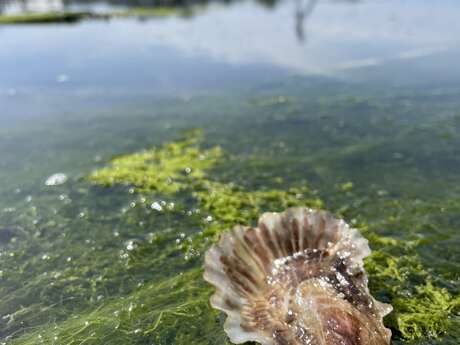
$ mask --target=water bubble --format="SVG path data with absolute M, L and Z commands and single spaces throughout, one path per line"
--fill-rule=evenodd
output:
M 131 303 L 130 303 L 128 308 L 128 312 L 132 312 L 132 310 L 137 306 L 135 304 Z
M 130 240 L 126 242 L 126 250 L 131 251 L 135 250 L 138 246 L 138 244 L 134 241 L 136 240 Z
M 383 196 L 387 196 L 388 194 L 389 193 L 385 190 L 378 190 L 377 193 L 377 195 L 383 197 Z
M 64 184 L 67 180 L 67 175 L 63 173 L 55 173 L 47 178 L 45 182 L 45 185 L 48 186 L 55 186 Z
M 154 202 L 151 204 L 151 208 L 160 212 L 161 210 L 162 212 L 163 208 L 158 202 Z

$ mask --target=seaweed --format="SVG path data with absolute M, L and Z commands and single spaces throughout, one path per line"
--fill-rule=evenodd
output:
M 370 231 L 368 227 L 361 225 L 361 229 L 369 238 L 375 250 L 366 261 L 366 267 L 370 275 L 372 290 L 385 301 L 393 304 L 395 310 L 388 318 L 388 323 L 402 339 L 414 340 L 426 337 L 440 337 L 452 326 L 452 317 L 458 314 L 459 298 L 451 295 L 445 288 L 438 287 L 431 280 L 429 271 L 424 268 L 416 251 L 417 241 L 401 240 L 379 235 L 375 232 Z M 320 208 L 324 205 L 312 191 L 304 186 L 285 190 L 263 190 L 247 191 L 233 184 L 227 184 L 212 180 L 205 171 L 218 164 L 223 152 L 219 149 L 214 148 L 210 152 L 220 153 L 212 155 L 212 164 L 205 164 L 202 169 L 198 169 L 199 183 L 185 185 L 175 188 L 159 188 L 155 185 L 149 187 L 148 183 L 141 184 L 141 191 L 146 189 L 169 191 L 187 189 L 196 201 L 203 215 L 201 226 L 202 232 L 179 246 L 186 251 L 185 257 L 189 259 L 203 251 L 209 244 L 209 239 L 215 240 L 220 232 L 235 224 L 245 224 L 253 222 L 263 210 L 279 210 L 296 205 L 305 205 Z M 104 168 L 104 182 L 99 179 L 94 180 L 107 185 L 116 182 L 130 183 L 139 188 L 139 179 L 135 174 L 150 170 L 149 166 L 142 169 L 130 170 L 130 176 L 124 175 L 122 180 L 118 179 L 119 174 L 114 163 L 114 169 Z M 353 182 L 344 182 L 337 187 L 341 193 L 348 193 L 353 190 Z M 180 142 L 179 147 L 198 144 L 199 140 L 194 136 L 194 140 Z M 393 208 L 386 208 L 391 211 L 405 209 L 397 202 Z M 387 221 L 395 222 L 394 216 L 388 216 Z M 185 154 L 183 158 L 188 161 L 192 156 Z M 137 154 L 124 157 L 137 158 Z M 178 167 L 172 173 L 175 177 Z M 189 164 L 184 162 L 177 167 Z M 190 152 L 196 153 L 196 148 Z M 169 150 L 166 145 L 163 149 Z
M 262 212 L 270 210 L 282 210 L 287 207 L 297 205 L 322 206 L 315 193 L 304 185 L 296 188 L 249 191 L 237 186 L 211 179 L 211 170 L 224 161 L 224 154 L 219 147 L 200 149 L 202 135 L 200 131 L 191 131 L 182 139 L 143 152 L 116 157 L 109 166 L 97 170 L 86 179 L 94 184 L 93 193 L 99 193 L 100 186 L 110 186 L 114 193 L 119 185 L 134 198 L 115 220 L 118 228 L 139 226 L 140 221 L 143 228 L 155 226 L 156 231 L 134 238 L 128 237 L 116 258 L 112 256 L 113 236 L 100 243 L 101 232 L 112 232 L 104 214 L 93 215 L 87 210 L 79 220 L 80 233 L 68 233 L 65 242 L 72 245 L 72 252 L 66 252 L 69 262 L 49 253 L 25 258 L 15 251 L 15 260 L 5 265 L 5 277 L 13 285 L 22 279 L 13 276 L 13 265 L 17 262 L 33 263 L 35 272 L 43 271 L 49 274 L 32 276 L 28 284 L 17 290 L 10 301 L 6 300 L 0 308 L 10 321 L 2 330 L 11 343 L 27 344 L 64 342 L 70 344 L 111 342 L 115 344 L 142 343 L 166 343 L 221 344 L 227 342 L 221 326 L 220 316 L 207 305 L 212 289 L 202 280 L 201 255 L 223 230 L 238 223 L 254 223 Z M 91 193 L 82 190 L 82 205 L 88 205 L 88 199 L 92 199 Z M 96 226 L 99 233 L 97 239 L 91 232 L 88 226 Z M 91 261 L 95 251 L 99 259 L 95 262 Z M 83 241 L 76 238 L 72 240 L 76 235 L 87 239 Z M 43 253 L 43 248 L 37 248 L 34 252 Z M 63 241 L 55 241 L 54 245 L 59 246 Z M 124 237 L 121 231 L 114 236 Z M 50 320 L 48 324 L 42 324 L 43 320 Z M 67 198 L 77 199 L 77 194 Z M 109 263 L 114 258 L 117 265 Z M 55 221 L 59 223 L 59 217 L 54 216 Z M 55 307 L 57 298 L 60 308 Z M 30 304 L 39 299 L 39 304 Z M 47 272 L 51 265 L 53 272 Z M 66 206 L 61 214 L 66 214 Z
M 183 274 L 177 275 L 159 282 L 150 282 L 140 287 L 126 298 L 109 300 L 98 308 L 55 325 L 51 325 L 39 331 L 21 338 L 19 344 L 108 344 L 134 344 L 139 343 L 146 344 L 150 343 L 161 344 L 179 343 L 208 344 L 227 344 L 225 338 L 220 334 L 207 333 L 210 326 L 218 322 L 218 314 L 208 309 L 207 303 L 210 293 L 209 288 L 200 281 L 201 269 L 195 268 Z M 195 319 L 200 319 L 200 324 L 194 324 Z
M 280 141 L 270 136 L 270 145 L 265 145 L 266 135 L 251 139 L 262 149 L 255 154 L 234 154 L 214 143 L 199 130 L 190 131 L 177 140 L 138 152 L 119 155 L 81 180 L 68 182 L 33 198 L 26 196 L 16 210 L 8 210 L 2 218 L 2 229 L 6 229 L 2 255 L 0 314 L 6 316 L 0 320 L 0 335 L 10 344 L 224 344 L 229 343 L 222 328 L 222 316 L 209 306 L 208 300 L 212 290 L 202 279 L 202 254 L 224 231 L 237 224 L 254 224 L 261 213 L 268 211 L 281 211 L 290 206 L 307 206 L 332 210 L 360 229 L 369 240 L 373 251 L 366 263 L 372 293 L 379 299 L 392 304 L 395 310 L 384 321 L 392 329 L 395 342 L 421 344 L 443 341 L 455 327 L 459 320 L 458 268 L 430 262 L 430 258 L 446 248 L 436 248 L 432 243 L 442 244 L 459 225 L 460 202 L 454 197 L 424 200 L 386 190 L 379 185 L 363 186 L 358 174 L 327 184 L 318 192 L 307 178 L 314 175 L 309 168 L 328 172 L 339 166 L 353 164 L 354 157 L 367 155 L 369 166 L 376 164 L 369 155 L 378 153 L 378 145 L 387 145 L 384 140 L 373 145 L 351 143 L 345 137 L 354 131 L 353 127 L 336 139 L 335 155 L 327 156 L 331 147 L 303 159 L 304 146 L 299 148 L 299 155 L 287 150 L 296 146 L 290 143 L 275 148 L 289 154 L 273 159 L 273 149 Z M 370 102 L 345 100 L 353 107 L 369 107 Z M 401 135 L 409 133 L 415 142 L 417 132 L 408 130 Z M 291 141 L 299 140 L 295 132 Z M 311 144 L 320 147 L 322 141 Z
M 97 183 L 109 186 L 116 183 L 121 184 L 128 184 L 133 187 L 135 191 L 154 191 L 163 194 L 173 194 L 190 186 L 199 183 L 204 179 L 206 169 L 212 167 L 222 157 L 222 150 L 218 147 L 207 150 L 199 150 L 196 144 L 199 140 L 201 136 L 200 131 L 194 131 L 183 140 L 170 143 L 158 148 L 154 148 L 133 154 L 123 155 L 112 160 L 111 166 L 97 170 L 90 176 L 90 180 Z

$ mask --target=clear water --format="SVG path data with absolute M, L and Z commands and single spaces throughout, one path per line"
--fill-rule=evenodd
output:
M 412 204 L 422 203 L 430 211 L 414 214 L 403 223 L 377 227 L 382 235 L 403 239 L 415 236 L 426 241 L 416 250 L 438 284 L 457 297 L 460 287 L 459 277 L 460 175 L 460 5 L 455 1 L 283 1 L 270 5 L 249 1 L 209 4 L 192 17 L 171 17 L 142 20 L 134 19 L 89 20 L 70 25 L 0 26 L 0 336 L 7 343 L 35 336 L 52 325 L 58 329 L 70 320 L 90 314 L 114 300 L 128 300 L 140 283 L 160 281 L 171 274 L 188 271 L 178 256 L 135 271 L 125 267 L 119 254 L 129 240 L 143 238 L 149 233 L 169 229 L 174 233 L 193 232 L 180 217 L 153 219 L 151 215 L 134 215 L 135 222 L 122 211 L 136 198 L 124 189 L 93 187 L 84 177 L 117 155 L 134 152 L 178 138 L 183 130 L 198 127 L 204 129 L 205 146 L 219 145 L 234 159 L 215 173 L 218 179 L 254 189 L 270 184 L 267 177 L 282 177 L 286 188 L 305 181 L 324 199 L 326 208 L 350 218 L 359 217 L 371 225 L 388 219 L 388 214 L 377 212 L 382 197 Z M 92 9 L 104 11 L 139 3 L 131 2 L 51 2 L 33 10 Z M 158 338 L 131 337 L 132 343 L 180 343 L 178 327 L 170 326 L 171 330 Z M 450 330 L 443 339 L 419 338 L 417 344 L 457 344 L 460 337 Z M 62 171 L 69 179 L 61 186 L 45 186 L 46 178 Z M 2 2 L 0 8 L 8 14 L 24 10 L 19 1 Z M 353 181 L 353 195 L 339 196 L 336 186 Z M 218 337 L 197 336 L 197 343 L 223 342 L 221 332 Z M 64 287 L 53 281 L 73 270 Z M 65 340 L 46 338 L 43 343 L 66 344 Z M 88 338 L 87 343 L 104 344 L 104 340 Z M 158 252 L 144 252 L 147 261 Z M 149 227 L 137 225 L 142 218 Z

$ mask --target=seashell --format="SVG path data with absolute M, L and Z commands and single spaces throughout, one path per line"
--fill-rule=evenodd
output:
M 210 248 L 206 254 L 204 279 L 217 288 L 210 301 L 213 307 L 228 314 L 224 328 L 231 341 L 237 344 L 249 341 L 254 341 L 264 345 L 390 345 L 391 331 L 383 326 L 383 317 L 393 309 L 390 305 L 378 302 L 371 295 L 367 286 L 367 276 L 363 267 L 363 258 L 370 254 L 368 242 L 359 232 L 326 212 L 303 208 L 291 208 L 282 213 L 266 213 L 261 216 L 256 228 L 237 226 L 222 235 L 218 244 Z

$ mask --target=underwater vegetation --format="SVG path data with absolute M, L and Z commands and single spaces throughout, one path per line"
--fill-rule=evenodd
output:
M 278 211 L 290 206 L 299 205 L 321 208 L 323 204 L 305 185 L 286 191 L 276 190 L 246 192 L 235 187 L 213 181 L 207 175 L 205 171 L 217 165 L 223 154 L 219 147 L 201 151 L 201 161 L 195 159 L 200 153 L 196 146 L 200 140 L 200 132 L 195 132 L 187 139 L 166 145 L 159 150 L 153 149 L 152 154 L 158 156 L 171 157 L 170 161 L 155 159 L 145 159 L 148 153 L 133 154 L 114 159 L 109 167 L 97 171 L 89 178 L 95 182 L 105 184 L 124 183 L 145 190 L 159 190 L 164 192 L 190 188 L 189 192 L 198 202 L 199 208 L 205 211 L 213 224 L 204 224 L 200 242 L 209 238 L 215 241 L 217 234 L 233 225 L 254 221 L 263 210 L 271 210 Z M 371 287 L 381 295 L 386 297 L 386 301 L 394 305 L 395 310 L 388 318 L 388 323 L 403 339 L 414 340 L 428 335 L 438 337 L 445 333 L 453 323 L 452 317 L 460 313 L 460 296 L 452 296 L 445 288 L 435 285 L 429 271 L 422 265 L 419 257 L 412 248 L 416 246 L 418 242 L 383 237 L 369 231 L 368 227 L 364 224 L 360 226 L 368 237 L 374 251 L 366 261 L 366 268 L 369 272 Z M 143 176 L 148 176 L 154 170 L 162 178 L 142 180 Z M 354 186 L 349 182 L 340 186 L 341 191 L 347 192 Z M 189 171 L 191 180 L 184 186 L 184 176 Z M 161 171 L 167 171 L 171 179 L 163 176 Z M 396 203 L 397 210 L 404 210 L 403 206 Z M 192 248 L 197 245 L 196 239 L 192 239 Z M 190 253 L 189 245 L 184 245 L 185 251 Z M 414 286 L 414 281 L 420 282 Z M 394 218 L 389 219 L 394 222 Z
M 456 344 L 460 309 L 458 267 L 455 261 L 440 263 L 432 257 L 453 247 L 443 245 L 459 224 L 460 202 L 454 193 L 443 198 L 417 198 L 410 194 L 395 195 L 388 180 L 383 186 L 362 187 L 360 178 L 392 162 L 366 160 L 367 172 L 356 166 L 355 178 L 324 185 L 324 189 L 317 191 L 312 166 L 325 175 L 350 161 L 354 167 L 365 152 L 380 152 L 375 138 L 362 140 L 361 145 L 349 144 L 331 127 L 323 128 L 320 137 L 334 136 L 337 147 L 329 156 L 313 148 L 303 162 L 289 151 L 305 132 L 290 130 L 306 120 L 315 129 L 315 121 L 324 123 L 324 117 L 304 119 L 289 111 L 298 106 L 292 98 L 281 104 L 268 99 L 249 104 L 259 112 L 262 106 L 267 116 L 273 116 L 275 123 L 257 124 L 250 130 L 261 131 L 268 134 L 251 139 L 254 145 L 233 146 L 234 137 L 221 146 L 214 138 L 222 136 L 218 131 L 189 131 L 176 140 L 162 140 L 164 144 L 114 157 L 83 178 L 45 189 L 40 196 L 29 197 L 26 190 L 17 192 L 24 197 L 17 207 L 3 210 L 0 237 L 2 252 L 0 314 L 0 337 L 10 344 L 230 344 L 223 330 L 223 316 L 210 307 L 209 298 L 214 289 L 203 281 L 203 254 L 223 232 L 236 224 L 254 224 L 264 211 L 281 211 L 294 205 L 331 210 L 357 228 L 369 240 L 372 253 L 365 261 L 371 293 L 380 301 L 392 304 L 395 310 L 384 319 L 384 325 L 392 330 L 394 344 L 440 344 L 444 341 Z M 365 99 L 338 99 L 335 104 L 312 104 L 313 111 L 324 115 L 333 106 L 339 112 L 351 109 L 354 114 L 371 113 L 377 118 L 388 109 Z M 419 131 L 407 129 L 392 138 L 395 151 L 408 155 L 401 147 L 402 137 L 412 145 L 417 142 Z M 450 145 L 458 133 L 451 132 L 447 148 L 429 147 L 417 154 L 438 156 L 441 149 L 455 150 Z M 279 146 L 276 136 L 282 126 L 289 127 L 291 141 Z M 360 129 L 352 127 L 355 119 L 345 119 L 340 133 L 355 133 Z M 385 129 L 376 123 L 382 137 L 394 130 L 392 120 L 387 118 Z M 445 132 L 443 123 L 426 132 L 434 136 Z M 449 122 L 457 123 L 459 117 L 448 117 Z
M 196 209 L 188 212 L 197 212 L 201 219 L 199 225 L 201 229 L 196 238 L 189 238 L 182 246 L 186 253 L 186 257 L 195 252 L 199 254 L 208 246 L 209 240 L 216 240 L 221 231 L 240 223 L 250 220 L 254 221 L 263 210 L 281 210 L 288 207 L 304 205 L 314 207 L 321 207 L 322 203 L 306 185 L 290 188 L 286 190 L 274 189 L 263 189 L 255 191 L 248 191 L 234 184 L 221 182 L 209 178 L 207 171 L 217 167 L 224 159 L 225 155 L 220 147 L 214 147 L 207 149 L 200 149 L 199 144 L 203 138 L 200 130 L 190 131 L 184 139 L 142 152 L 115 158 L 108 167 L 97 170 L 89 177 L 90 181 L 107 186 L 118 184 L 128 185 L 132 192 L 151 192 L 156 191 L 165 196 L 173 196 L 177 193 L 185 194 L 186 198 L 192 198 L 196 203 Z M 181 205 L 161 204 L 151 204 L 151 208 L 161 211 L 165 208 L 175 209 Z

